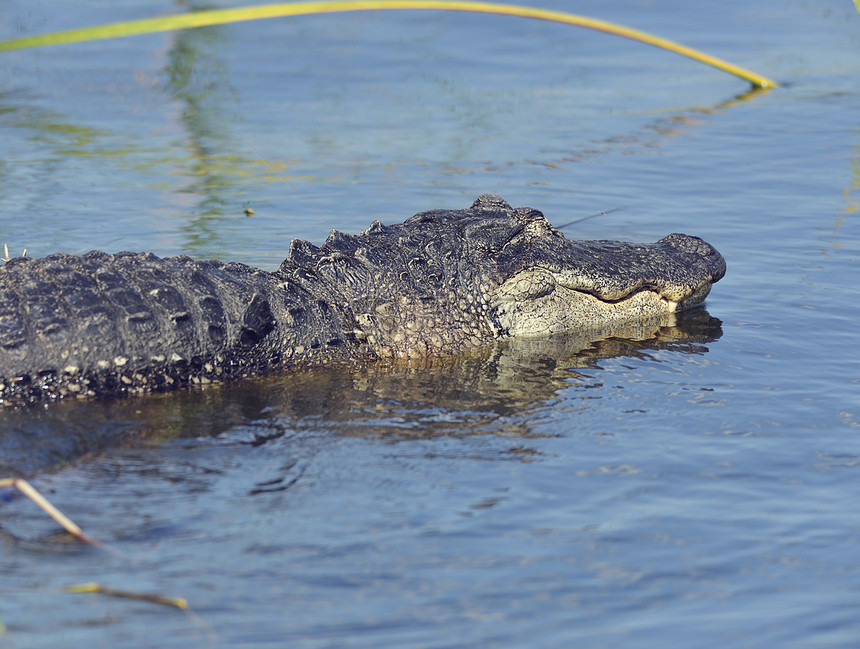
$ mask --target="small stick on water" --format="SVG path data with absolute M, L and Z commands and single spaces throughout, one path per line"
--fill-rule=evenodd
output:
M 121 589 L 117 589 L 92 582 L 63 587 L 64 592 L 103 594 L 110 596 L 148 602 L 180 609 L 212 640 L 216 639 L 217 635 L 210 625 L 193 611 L 184 597 L 170 597 L 148 593 L 143 593 Z
M 160 595 L 117 589 L 106 586 L 93 582 L 74 585 L 64 587 L 63 590 L 67 592 L 80 593 L 100 593 L 116 597 L 139 600 L 177 608 L 184 610 L 188 610 L 188 603 L 185 598 L 177 597 L 168 597 Z
M 40 507 L 69 533 L 84 542 L 106 550 L 114 554 L 122 556 L 122 553 L 111 547 L 102 543 L 96 539 L 85 534 L 82 529 L 52 504 L 26 480 L 17 478 L 0 479 L 0 487 L 14 487 Z

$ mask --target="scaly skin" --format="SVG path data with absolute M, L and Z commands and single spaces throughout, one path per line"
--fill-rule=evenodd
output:
M 390 227 L 375 222 L 357 237 L 333 231 L 321 248 L 294 239 L 288 257 L 274 273 L 237 264 L 178 257 L 162 259 L 147 253 L 52 255 L 42 259 L 15 258 L 0 269 L 0 402 L 6 405 L 42 399 L 147 392 L 263 374 L 276 368 L 314 365 L 339 359 L 412 358 L 453 353 L 506 337 L 542 335 L 650 316 L 699 304 L 726 270 L 720 253 L 699 238 L 673 234 L 653 244 L 635 245 L 606 241 L 567 241 L 536 209 L 512 208 L 496 196 L 484 195 L 467 210 L 432 210 Z

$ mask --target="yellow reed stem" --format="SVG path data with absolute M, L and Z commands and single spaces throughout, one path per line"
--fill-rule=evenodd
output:
M 233 9 L 212 10 L 111 24 L 54 33 L 0 42 L 0 51 L 5 51 L 94 40 L 268 18 L 340 12 L 397 9 L 462 11 L 530 18 L 589 28 L 624 37 L 667 50 L 706 64 L 743 79 L 760 88 L 771 88 L 779 86 L 775 81 L 692 48 L 631 28 L 605 21 L 575 14 L 532 7 L 484 2 L 448 0 L 329 0 L 331 1 L 280 3 Z

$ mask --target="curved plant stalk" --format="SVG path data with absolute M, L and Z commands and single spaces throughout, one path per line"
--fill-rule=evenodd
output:
M 330 1 L 281 3 L 233 9 L 212 10 L 98 26 L 0 42 L 0 51 L 4 51 L 110 38 L 266 18 L 338 12 L 400 9 L 445 10 L 504 15 L 542 20 L 589 28 L 643 42 L 688 57 L 744 79 L 759 88 L 771 88 L 779 86 L 775 81 L 686 46 L 634 29 L 601 20 L 574 14 L 532 7 L 492 3 L 451 0 L 328 0 Z

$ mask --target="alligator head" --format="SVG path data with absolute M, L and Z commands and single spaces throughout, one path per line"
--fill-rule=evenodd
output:
M 374 354 L 401 357 L 418 357 L 484 345 L 489 339 L 513 336 L 535 336 L 604 326 L 610 323 L 670 313 L 702 303 L 711 288 L 725 273 L 725 259 L 710 245 L 696 237 L 674 233 L 652 244 L 636 245 L 612 241 L 568 241 L 539 211 L 528 208 L 513 208 L 498 196 L 482 195 L 466 210 L 433 210 L 420 213 L 398 226 L 385 226 L 377 221 L 357 237 L 333 231 L 321 249 L 296 239 L 279 272 L 314 295 L 339 306 L 344 323 L 358 342 L 368 345 Z

